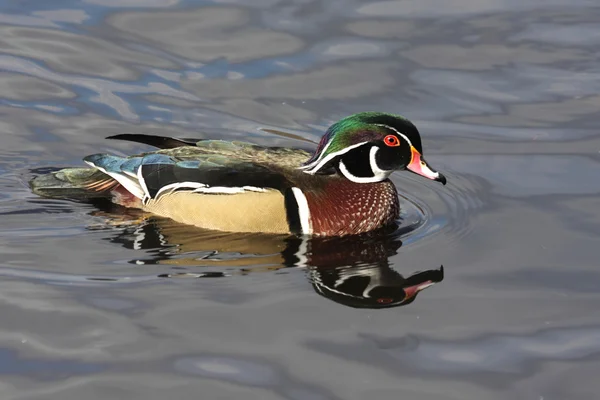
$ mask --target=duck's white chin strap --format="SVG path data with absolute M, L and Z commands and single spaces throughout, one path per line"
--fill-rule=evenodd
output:
M 358 183 L 371 183 L 380 182 L 388 178 L 393 171 L 389 171 L 380 169 L 376 161 L 376 155 L 379 150 L 378 146 L 373 146 L 370 151 L 369 156 L 369 163 L 373 176 L 367 177 L 358 177 L 354 175 L 349 171 L 341 159 L 339 165 L 339 169 L 346 178 L 353 182 Z

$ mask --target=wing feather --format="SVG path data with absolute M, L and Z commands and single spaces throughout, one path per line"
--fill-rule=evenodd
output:
M 121 184 L 125 189 L 138 198 L 142 199 L 145 197 L 145 193 L 137 178 L 136 178 L 125 173 L 121 170 L 121 166 L 127 159 L 120 157 L 113 156 L 105 154 L 96 154 L 85 157 L 84 160 L 87 164 L 103 172 Z
M 212 154 L 204 155 L 198 154 L 195 160 L 187 159 L 181 160 L 173 156 L 162 153 L 149 153 L 142 156 L 136 156 L 127 158 L 104 154 L 97 154 L 86 157 L 84 161 L 95 168 L 107 174 L 135 196 L 146 202 L 151 199 L 156 199 L 180 191 L 186 191 L 202 194 L 237 194 L 245 192 L 263 192 L 269 189 L 283 191 L 290 185 L 284 176 L 263 166 L 248 162 L 237 161 L 230 158 Z

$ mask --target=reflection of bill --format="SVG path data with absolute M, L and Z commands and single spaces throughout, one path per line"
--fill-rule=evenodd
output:
M 136 250 L 156 250 L 145 254 L 145 258 L 131 261 L 140 264 L 164 264 L 179 267 L 218 267 L 221 271 L 202 272 L 192 271 L 168 273 L 159 276 L 167 278 L 203 278 L 270 271 L 292 267 L 305 267 L 308 279 L 317 293 L 333 301 L 350 307 L 367 308 L 385 308 L 401 306 L 412 303 L 419 292 L 432 285 L 443 280 L 444 272 L 442 268 L 415 273 L 405 278 L 390 266 L 389 257 L 396 255 L 402 243 L 393 228 L 356 236 L 320 238 L 305 238 L 275 235 L 230 233 L 210 231 L 178 223 L 168 219 L 154 217 L 146 218 L 144 214 L 136 213 L 130 215 L 101 213 L 109 218 L 110 224 L 124 227 L 111 241 Z

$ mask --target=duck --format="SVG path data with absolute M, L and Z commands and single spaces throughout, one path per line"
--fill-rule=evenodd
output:
M 158 150 L 125 157 L 103 153 L 88 155 L 82 159 L 89 166 L 63 169 L 35 177 L 30 183 L 33 192 L 40 196 L 88 201 L 106 199 L 120 206 L 138 209 L 182 223 L 216 231 L 316 236 L 340 236 L 361 234 L 394 224 L 401 212 L 396 186 L 389 178 L 394 171 L 407 171 L 446 185 L 446 176 L 429 166 L 424 157 L 420 132 L 411 121 L 399 115 L 380 112 L 362 112 L 350 115 L 332 124 L 323 135 L 314 152 L 298 148 L 261 146 L 246 142 L 236 141 L 187 139 L 125 133 L 107 137 L 113 140 L 126 140 L 156 147 Z

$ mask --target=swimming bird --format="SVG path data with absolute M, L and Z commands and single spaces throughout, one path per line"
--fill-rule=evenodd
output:
M 88 200 L 106 198 L 119 205 L 137 208 L 184 223 L 208 229 L 233 232 L 253 232 L 323 236 L 339 236 L 364 233 L 392 224 L 399 216 L 400 206 L 396 187 L 388 177 L 396 170 L 406 170 L 446 185 L 445 176 L 432 169 L 424 159 L 420 134 L 414 124 L 402 116 L 377 112 L 363 112 L 345 117 L 329 127 L 312 154 L 299 148 L 267 147 L 236 141 L 182 139 L 136 134 L 121 134 L 107 138 L 125 140 L 156 146 L 160 150 L 127 157 L 104 154 L 92 154 L 83 159 L 89 168 L 69 168 L 36 177 L 31 182 L 32 191 L 42 196 Z

